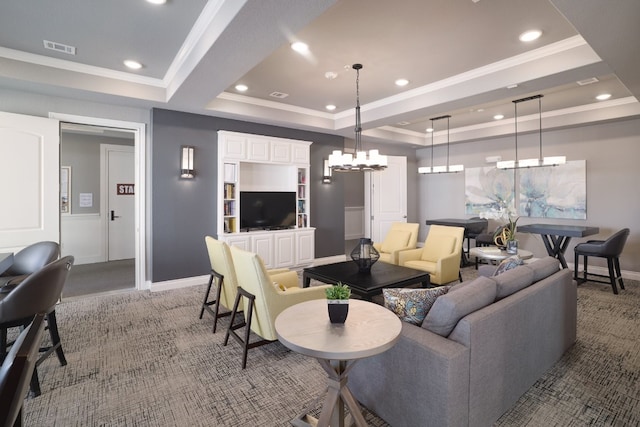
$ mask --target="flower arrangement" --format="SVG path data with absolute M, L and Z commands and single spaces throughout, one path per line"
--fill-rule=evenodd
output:
M 506 221 L 506 223 L 497 229 L 494 234 L 494 242 L 498 247 L 505 248 L 508 241 L 515 240 L 517 222 L 519 218 L 513 210 L 512 208 L 502 207 L 499 209 L 495 209 L 481 213 L 480 216 L 483 218 Z

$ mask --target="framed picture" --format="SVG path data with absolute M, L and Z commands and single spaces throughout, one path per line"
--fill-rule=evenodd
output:
M 60 174 L 60 205 L 61 213 L 65 213 L 70 214 L 71 212 L 71 166 L 62 166 Z

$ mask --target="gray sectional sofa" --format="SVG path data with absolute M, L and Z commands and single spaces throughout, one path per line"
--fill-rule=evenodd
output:
M 400 340 L 393 348 L 379 355 L 361 360 L 353 367 L 349 376 L 349 387 L 356 399 L 394 427 L 411 426 L 490 426 L 518 400 L 564 353 L 576 340 L 577 290 L 569 269 L 561 270 L 555 258 L 547 257 L 489 278 L 483 277 L 456 285 L 437 299 L 421 326 L 403 322 Z

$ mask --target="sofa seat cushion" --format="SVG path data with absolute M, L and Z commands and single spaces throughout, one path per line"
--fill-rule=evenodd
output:
M 403 266 L 420 270 L 425 271 L 431 274 L 435 274 L 437 265 L 437 263 L 428 261 L 420 260 L 413 260 L 411 261 L 406 261 Z
M 393 288 L 383 288 L 384 306 L 395 313 L 401 320 L 416 325 L 421 325 L 428 312 L 438 297 L 447 293 L 450 287 L 444 286 L 434 288 L 422 289 Z
M 456 240 L 454 236 L 440 235 L 428 236 L 427 240 L 423 249 L 421 259 L 425 261 L 438 262 L 436 261 L 447 256 L 453 253 L 455 248 L 454 247 Z
M 469 283 L 462 286 L 458 286 L 453 290 L 437 298 L 424 320 L 421 326 L 426 329 L 441 336 L 447 337 L 455 327 L 459 320 L 471 313 L 476 311 L 494 302 L 496 298 L 496 291 L 497 287 L 496 283 L 492 278 L 478 277 Z
M 382 252 L 389 253 L 397 251 L 403 249 L 407 248 L 411 235 L 410 231 L 398 230 L 393 230 L 388 232 L 381 246 Z

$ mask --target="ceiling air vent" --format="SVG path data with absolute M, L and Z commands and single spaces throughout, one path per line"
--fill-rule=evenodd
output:
M 594 78 L 584 79 L 586 80 L 577 81 L 577 84 L 581 86 L 587 85 L 595 83 L 599 81 L 597 78 L 593 77 Z
M 272 93 L 268 95 L 275 98 L 283 99 L 289 96 L 288 94 L 279 92 L 275 91 L 277 92 L 272 92 Z
M 59 43 L 46 40 L 43 40 L 44 46 L 47 49 L 53 50 L 59 52 L 74 55 L 76 54 L 76 48 L 73 46 L 71 46 Z

